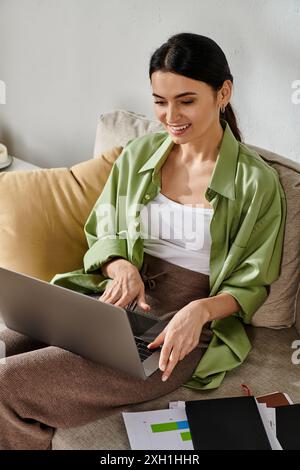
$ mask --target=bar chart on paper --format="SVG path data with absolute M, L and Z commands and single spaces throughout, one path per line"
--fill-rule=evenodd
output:
M 177 408 L 179 409 L 169 409 L 141 412 L 122 413 L 124 420 L 131 448 L 135 450 L 145 449 L 162 450 L 193 450 L 193 445 L 186 415 L 185 409 Z

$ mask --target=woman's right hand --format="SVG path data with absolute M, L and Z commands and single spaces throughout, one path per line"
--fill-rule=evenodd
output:
M 150 311 L 150 306 L 146 303 L 145 296 L 145 286 L 138 270 L 132 263 L 124 259 L 117 258 L 110 261 L 102 266 L 102 271 L 105 276 L 110 277 L 112 281 L 99 298 L 99 300 L 122 307 L 126 307 L 131 301 L 136 300 L 138 305 L 145 311 Z

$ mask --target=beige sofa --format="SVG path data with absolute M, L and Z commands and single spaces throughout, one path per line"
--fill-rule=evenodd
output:
M 98 123 L 94 154 L 94 158 L 69 168 L 44 169 L 36 171 L 4 173 L 0 174 L 0 265 L 49 281 L 57 273 L 77 269 L 82 266 L 82 256 L 87 248 L 82 227 L 107 178 L 113 163 L 128 140 L 146 133 L 162 130 L 160 124 L 142 115 L 122 110 L 117 110 L 100 116 Z M 288 392 L 294 402 L 300 402 L 300 357 L 300 166 L 294 162 L 262 149 L 250 146 L 278 171 L 287 199 L 287 219 L 281 273 L 280 277 L 271 287 L 269 297 L 256 313 L 252 323 L 247 329 L 253 348 L 244 364 L 227 374 L 219 389 L 203 392 L 194 391 L 183 387 L 159 399 L 132 406 L 116 408 L 114 414 L 77 428 L 57 430 L 53 440 L 53 449 L 130 449 L 121 412 L 167 408 L 169 401 L 201 399 L 243 395 L 241 384 L 246 384 L 255 395 L 281 390 Z

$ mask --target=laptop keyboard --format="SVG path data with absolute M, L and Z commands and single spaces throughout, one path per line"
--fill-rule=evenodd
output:
M 134 337 L 137 346 L 138 352 L 142 362 L 145 360 L 150 356 L 156 351 L 162 349 L 160 348 L 161 347 L 148 349 L 147 347 L 149 343 L 142 340 L 140 338 Z

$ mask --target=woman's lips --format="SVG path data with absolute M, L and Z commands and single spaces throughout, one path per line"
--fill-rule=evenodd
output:
M 188 127 L 182 130 L 177 130 L 171 126 L 170 125 L 168 126 L 171 132 L 174 136 L 178 136 L 182 135 L 190 129 L 191 125 L 190 123 L 188 126 Z

